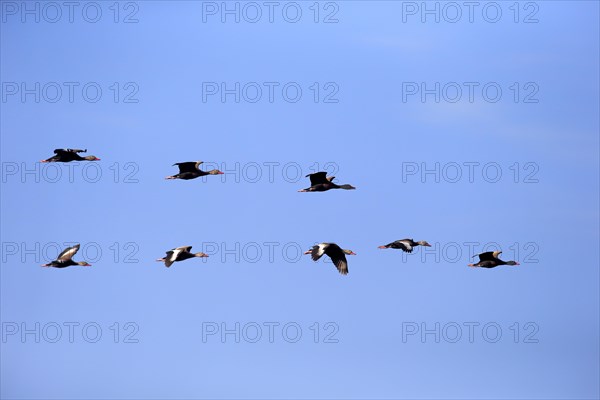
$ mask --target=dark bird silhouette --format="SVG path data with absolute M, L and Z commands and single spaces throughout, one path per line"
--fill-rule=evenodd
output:
M 175 262 L 183 261 L 191 258 L 198 257 L 208 257 L 208 255 L 204 253 L 200 252 L 196 253 L 190 253 L 192 246 L 184 246 L 176 248 L 166 252 L 167 256 L 156 260 L 157 261 L 164 262 L 166 267 L 169 267 Z
M 224 173 L 216 169 L 209 171 L 203 171 L 198 168 L 204 162 L 200 161 L 195 162 L 186 162 L 176 163 L 172 165 L 177 165 L 179 169 L 179 173 L 172 176 L 168 176 L 164 179 L 179 179 L 188 180 L 197 178 L 203 176 L 207 175 L 211 175 L 224 174 Z
M 498 258 L 502 251 L 495 251 L 491 252 L 486 252 L 473 256 L 474 257 L 479 256 L 479 262 L 475 264 L 468 264 L 469 268 L 470 267 L 494 268 L 501 265 L 512 265 L 510 266 L 521 265 L 515 261 L 504 261 Z
M 85 261 L 77 262 L 73 261 L 72 258 L 78 251 L 80 247 L 80 244 L 76 244 L 75 246 L 69 247 L 63 251 L 58 255 L 57 259 L 47 264 L 41 265 L 44 267 L 48 267 L 63 268 L 76 265 L 85 266 L 92 266 Z
M 432 247 L 429 243 L 425 241 L 420 241 L 416 242 L 412 239 L 403 239 L 401 240 L 397 240 L 391 243 L 377 247 L 380 249 L 385 249 L 390 248 L 403 250 L 404 252 L 411 253 L 414 247 L 419 246 Z
M 52 157 L 45 160 L 41 160 L 41 162 L 60 162 L 83 161 L 99 161 L 100 159 L 92 155 L 90 156 L 81 157 L 78 153 L 86 153 L 87 149 L 82 150 L 80 149 L 55 149 L 54 151 L 55 155 Z
M 332 180 L 336 178 L 332 176 L 328 177 L 326 172 L 319 172 L 315 173 L 306 175 L 306 177 L 310 177 L 311 185 L 310 187 L 305 189 L 299 190 L 299 192 L 322 192 L 327 191 L 333 189 L 339 189 L 352 190 L 356 188 L 348 184 L 340 185 L 334 184 Z
M 325 254 L 330 257 L 332 261 L 340 273 L 344 275 L 348 274 L 348 264 L 345 255 L 356 255 L 352 250 L 342 249 L 335 243 L 321 243 L 312 247 L 312 249 L 305 252 L 304 254 L 311 254 L 313 261 L 317 261 Z

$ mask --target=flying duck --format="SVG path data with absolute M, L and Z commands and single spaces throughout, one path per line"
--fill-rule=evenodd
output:
M 41 162 L 60 162 L 83 161 L 99 161 L 100 159 L 92 155 L 90 156 L 82 157 L 77 153 L 86 153 L 87 149 L 82 150 L 80 149 L 55 149 L 54 151 L 55 155 L 52 157 L 45 160 L 41 160 Z
M 479 256 L 479 262 L 475 264 L 468 264 L 469 267 L 494 268 L 500 265 L 512 265 L 510 266 L 521 265 L 515 261 L 504 261 L 498 258 L 502 251 L 485 252 L 474 256 L 473 257 Z
M 80 247 L 80 243 L 75 245 L 64 250 L 58 255 L 57 259 L 47 264 L 42 265 L 42 267 L 48 267 L 63 268 L 76 265 L 85 266 L 92 266 L 85 261 L 77 262 L 73 261 L 72 258 L 78 251 Z
M 173 263 L 186 260 L 190 258 L 199 257 L 208 257 L 208 255 L 204 253 L 200 252 L 196 253 L 191 253 L 192 246 L 184 246 L 176 248 L 166 252 L 167 256 L 162 258 L 155 260 L 160 262 L 164 262 L 166 267 L 170 267 Z
M 344 275 L 348 274 L 348 264 L 345 255 L 356 255 L 352 250 L 348 250 L 340 248 L 337 244 L 333 243 L 321 243 L 312 247 L 312 249 L 305 252 L 304 254 L 311 254 L 313 261 L 317 261 L 325 254 L 330 257 L 332 261 L 340 273 Z
M 420 241 L 416 242 L 412 239 L 403 239 L 401 240 L 397 240 L 393 242 L 386 245 L 379 246 L 378 249 L 385 249 L 390 248 L 403 250 L 404 252 L 411 253 L 414 247 L 419 246 L 432 247 L 429 243 L 425 241 Z
M 188 180 L 197 178 L 203 176 L 207 175 L 211 175 L 224 174 L 224 173 L 216 169 L 209 171 L 203 171 L 198 168 L 204 162 L 200 161 L 195 162 L 185 162 L 177 163 L 173 164 L 173 166 L 177 165 L 179 169 L 179 173 L 172 176 L 168 176 L 164 179 L 179 179 Z
M 301 192 L 323 192 L 332 189 L 339 189 L 352 190 L 356 188 L 348 184 L 340 185 L 334 184 L 332 180 L 336 178 L 332 176 L 328 177 L 326 172 L 317 172 L 315 173 L 306 175 L 306 177 L 310 177 L 311 187 L 304 189 L 298 191 Z

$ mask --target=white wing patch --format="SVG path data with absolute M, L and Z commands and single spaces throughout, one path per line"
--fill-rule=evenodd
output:
M 311 251 L 311 257 L 314 261 L 318 261 L 325 253 L 326 248 L 330 245 L 326 243 L 320 243 L 320 244 L 313 246 L 312 250 Z
M 175 249 L 172 250 L 171 258 L 170 256 L 169 261 L 173 262 L 177 259 L 178 255 L 182 252 L 182 249 L 180 248 L 177 248 Z
M 317 254 L 319 257 L 323 255 L 325 251 L 325 250 L 328 246 L 328 244 L 322 243 L 321 242 L 318 246 L 318 249 Z
M 402 243 L 406 248 L 408 252 L 412 251 L 412 247 L 410 243 L 411 242 L 409 242 L 405 240 L 401 240 L 400 243 Z

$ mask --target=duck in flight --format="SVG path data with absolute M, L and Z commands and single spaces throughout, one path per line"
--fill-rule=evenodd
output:
M 306 175 L 306 177 L 310 177 L 311 187 L 304 189 L 298 191 L 301 192 L 322 192 L 327 191 L 331 189 L 339 189 L 352 190 L 356 188 L 348 184 L 340 185 L 334 184 L 332 180 L 336 178 L 332 176 L 328 177 L 326 172 L 318 172 Z
M 224 174 L 224 173 L 216 169 L 209 171 L 203 171 L 198 168 L 204 162 L 200 161 L 195 162 L 185 162 L 177 163 L 173 164 L 173 166 L 177 165 L 179 169 L 179 173 L 175 175 L 166 177 L 165 179 L 179 179 L 188 180 L 197 178 L 203 176 L 207 175 L 211 175 Z
M 333 243 L 321 243 L 312 247 L 312 249 L 305 252 L 304 254 L 311 254 L 313 261 L 317 261 L 325 254 L 330 257 L 332 261 L 340 273 L 344 275 L 348 275 L 348 265 L 345 255 L 356 255 L 352 250 L 342 249 L 337 244 Z
M 204 253 L 200 252 L 196 253 L 191 253 L 192 246 L 184 246 L 176 248 L 166 252 L 166 256 L 155 261 L 164 262 L 166 267 L 169 267 L 175 262 L 183 261 L 191 258 L 198 257 L 208 257 L 208 255 Z
M 512 265 L 510 266 L 521 265 L 515 261 L 504 261 L 498 258 L 502 251 L 485 252 L 474 256 L 473 257 L 479 256 L 479 262 L 475 264 L 468 264 L 469 268 L 470 267 L 494 268 L 501 265 Z
M 100 159 L 92 155 L 90 156 L 81 157 L 78 153 L 86 153 L 87 149 L 82 150 L 80 149 L 55 149 L 54 151 L 55 155 L 45 160 L 41 160 L 41 162 L 60 162 L 83 161 L 99 161 Z
M 429 243 L 425 241 L 420 241 L 416 242 L 412 239 L 403 239 L 401 240 L 397 240 L 391 243 L 377 247 L 380 249 L 385 249 L 390 248 L 403 250 L 404 252 L 411 253 L 414 247 L 419 246 L 432 247 Z
M 64 250 L 58 255 L 57 259 L 47 264 L 42 265 L 42 267 L 48 267 L 63 268 L 76 265 L 83 266 L 92 266 L 85 261 L 77 262 L 73 261 L 72 258 L 78 251 L 80 247 L 80 244 L 77 244 Z

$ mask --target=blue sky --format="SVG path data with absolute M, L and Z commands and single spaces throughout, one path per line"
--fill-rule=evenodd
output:
M 470 23 L 466 7 L 457 23 L 407 13 L 416 2 L 319 2 L 319 23 L 314 23 L 314 2 L 299 2 L 301 21 L 290 24 L 279 11 L 288 3 L 278 3 L 272 24 L 265 5 L 259 23 L 226 19 L 202 13 L 223 3 L 145 1 L 121 4 L 117 24 L 111 2 L 99 2 L 101 14 L 96 24 L 85 20 L 95 17 L 89 3 L 79 3 L 70 22 L 65 8 L 55 24 L 53 10 L 40 8 L 40 22 L 22 11 L 22 2 L 3 2 L 0 28 L 2 213 L 0 397 L 13 398 L 599 398 L 599 50 L 598 2 L 520 2 L 517 24 L 511 2 L 498 2 L 502 15 L 495 24 L 477 8 Z M 349 259 L 350 275 L 341 277 L 329 262 L 314 262 L 293 252 L 329 240 L 358 253 Z M 358 190 L 297 194 L 309 181 L 294 178 L 298 167 L 303 175 L 328 165 L 340 183 L 351 183 Z M 201 91 L 210 82 L 275 88 L 273 103 L 265 92 L 256 104 L 229 94 L 224 101 Z M 93 166 L 75 165 L 70 180 L 68 167 L 35 164 L 62 147 L 84 148 L 102 159 Z M 467 268 L 472 244 L 477 252 L 488 243 L 499 243 L 505 259 L 517 259 L 522 265 L 488 270 Z M 225 175 L 190 181 L 167 181 L 163 178 L 176 172 L 173 162 L 200 160 L 227 171 Z M 40 267 L 71 241 L 83 245 L 75 260 L 91 260 L 92 268 L 46 269 Z M 211 257 L 178 263 L 169 269 L 154 261 L 171 248 L 183 245 L 214 251 Z M 434 89 L 436 82 L 450 90 L 458 84 L 464 94 L 455 102 L 416 95 L 402 99 L 407 83 Z M 430 241 L 432 253 L 406 255 L 376 246 L 406 237 Z M 303 91 L 299 102 L 287 102 L 280 89 L 289 82 Z M 233 336 L 207 335 L 208 326 L 233 329 L 240 323 L 240 342 Z M 435 329 L 438 322 L 440 338 L 406 334 L 409 327 Z M 498 102 L 487 101 L 480 90 L 488 84 L 503 90 Z M 302 337 L 294 344 L 280 330 L 285 325 L 301 328 Z M 257 323 L 263 334 L 255 344 L 249 339 Z M 35 331 L 38 322 L 40 338 L 21 334 L 22 328 Z M 440 176 L 420 173 L 438 163 Z M 72 344 L 68 338 L 68 323 L 77 323 Z M 463 335 L 453 344 L 451 334 L 457 324 Z M 474 100 L 469 102 L 466 83 L 475 85 Z M 273 342 L 268 341 L 268 323 L 276 324 Z M 468 340 L 468 323 L 476 324 L 473 341 Z M 103 91 L 97 102 L 90 101 L 97 86 Z M 495 327 L 502 329 L 502 336 L 491 344 Z M 21 98 L 21 84 L 35 92 Z M 323 343 L 334 328 L 336 343 Z M 332 11 L 338 23 L 322 23 Z M 52 344 L 56 324 L 63 334 Z M 131 12 L 138 23 L 122 23 Z M 472 183 L 468 178 L 468 164 L 475 168 Z M 95 326 L 103 335 L 93 342 Z M 453 182 L 457 164 L 462 177 Z M 314 102 L 315 81 L 320 90 Z

